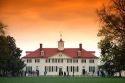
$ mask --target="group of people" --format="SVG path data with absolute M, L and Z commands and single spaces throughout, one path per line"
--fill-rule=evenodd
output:
M 22 77 L 23 76 L 39 76 L 39 70 L 35 70 L 37 71 L 23 71 Z
M 100 70 L 97 71 L 97 76 L 105 77 L 106 76 L 106 72 L 105 71 L 100 69 Z
M 23 71 L 21 72 L 21 76 L 39 76 L 39 70 L 33 71 L 35 70 L 31 71 Z M 97 76 L 100 76 L 105 77 L 106 76 L 106 72 L 103 70 L 98 70 L 97 72 Z M 61 71 L 59 72 L 59 76 L 69 76 L 69 72 L 67 72 L 63 71 L 65 72 Z M 47 76 L 47 71 L 45 71 L 44 74 L 44 76 Z M 85 74 L 83 75 L 86 75 L 86 71 Z M 93 74 L 91 75 L 94 75 L 94 71 Z M 74 76 L 74 72 L 73 75 L 71 76 Z
M 69 75 L 69 73 L 68 71 L 66 75 L 66 72 L 60 71 L 59 72 L 59 76 L 65 76 Z M 47 71 L 45 71 L 44 74 L 45 77 L 47 75 Z
M 59 74 L 59 76 L 64 76 L 69 75 L 69 73 L 68 71 L 66 75 L 66 72 L 60 71 Z

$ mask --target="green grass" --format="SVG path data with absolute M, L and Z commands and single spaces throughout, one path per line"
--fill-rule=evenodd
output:
M 14 77 L 16 78 L 12 77 L 2 77 L 4 78 L 0 78 L 0 83 L 125 83 L 125 78 L 111 78 L 105 77 L 107 78 L 97 77 Z

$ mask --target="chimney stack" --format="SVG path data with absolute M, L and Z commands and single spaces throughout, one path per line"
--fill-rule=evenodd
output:
M 42 44 L 40 42 L 40 51 L 42 51 Z
M 80 52 L 82 49 L 82 44 L 80 42 L 79 46 Z
M 40 52 L 41 56 L 44 56 L 44 52 L 41 42 L 40 44 Z
M 81 56 L 82 54 L 82 44 L 80 42 L 79 47 L 79 49 L 77 53 L 78 56 Z

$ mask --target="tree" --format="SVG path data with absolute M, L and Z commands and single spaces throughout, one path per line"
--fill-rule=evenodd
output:
M 8 27 L 1 22 L 0 23 L 0 35 L 5 35 L 5 27 Z
M 5 36 L 5 32 L 4 31 L 3 29 L 0 31 L 4 32 L 4 34 L 3 32 L 0 36 L 0 76 L 7 76 L 9 72 L 11 74 L 9 75 L 16 76 L 18 75 L 20 70 L 22 70 L 22 69 L 25 65 L 23 61 L 20 59 L 21 54 L 22 50 L 21 52 L 20 48 L 17 47 L 15 43 L 15 39 L 13 37 L 9 36 Z M 3 25 L 2 26 L 3 28 Z
M 7 56 L 9 56 L 8 52 L 9 48 L 7 46 L 7 41 L 5 36 L 0 35 L 0 76 L 5 76 L 6 74 L 7 69 L 7 65 L 8 63 L 7 62 L 9 57 Z
M 101 55 L 102 61 L 107 62 L 112 61 L 114 65 L 113 70 L 114 68 L 115 72 L 119 72 L 120 75 L 118 76 L 121 76 L 121 71 L 125 69 L 125 0 L 111 0 L 111 3 L 108 5 L 104 5 L 102 9 L 97 10 L 97 16 L 101 25 L 101 27 L 98 33 L 98 36 L 102 38 L 101 39 L 98 45 L 101 50 Z
M 7 61 L 9 62 L 8 66 L 8 70 L 11 71 L 13 76 L 17 76 L 15 75 L 18 74 L 19 71 L 25 66 L 23 61 L 20 59 L 21 54 L 22 50 L 21 52 L 20 48 L 17 48 L 15 43 L 15 39 L 13 37 L 9 36 L 7 36 L 7 39 L 9 51 L 10 59 Z

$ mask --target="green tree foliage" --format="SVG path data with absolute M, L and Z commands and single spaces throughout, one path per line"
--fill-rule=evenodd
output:
M 9 75 L 13 76 L 17 76 L 21 70 L 25 65 L 23 61 L 20 59 L 21 53 L 22 52 L 17 46 L 16 48 L 15 39 L 14 38 L 10 36 L 5 36 L 2 32 L 2 35 L 0 35 L 0 76 L 5 76 Z M 3 31 L 4 33 L 4 30 Z
M 107 62 L 111 61 L 112 62 L 114 67 L 112 67 L 114 72 L 119 72 L 120 74 L 121 70 L 124 70 L 125 68 L 125 0 L 111 0 L 111 3 L 106 6 L 105 4 L 102 9 L 97 10 L 97 14 L 100 24 L 101 24 L 101 28 L 98 33 L 98 36 L 102 38 L 101 39 L 98 45 L 100 46 L 98 46 L 101 50 L 101 55 L 102 61 Z M 105 65 L 107 65 L 106 63 Z

